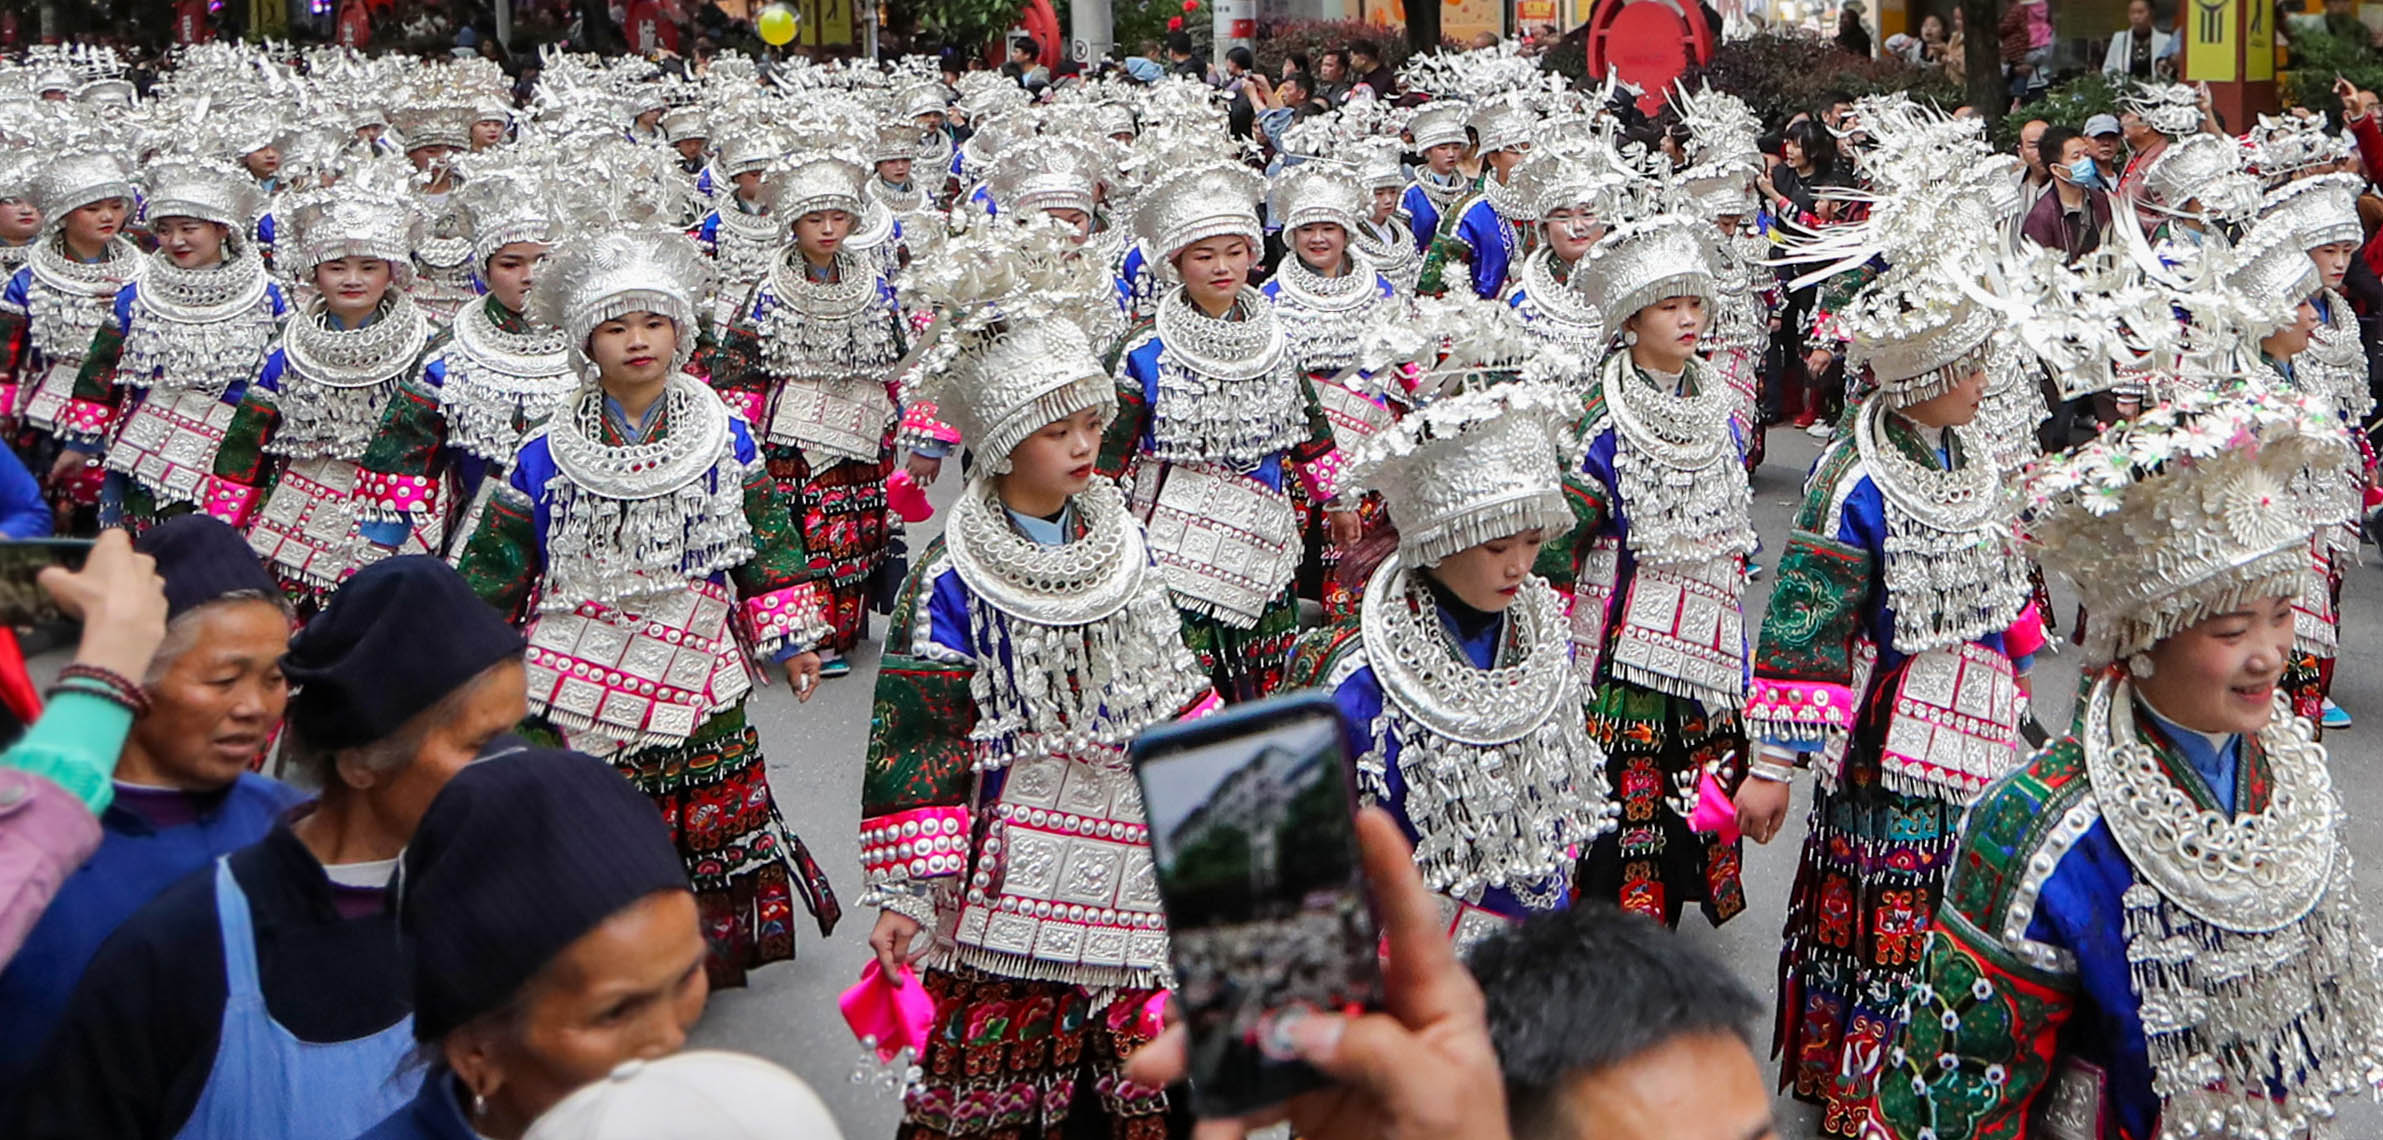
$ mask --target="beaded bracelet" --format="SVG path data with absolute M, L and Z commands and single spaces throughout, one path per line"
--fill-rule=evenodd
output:
M 71 663 L 61 669 L 56 687 L 74 689 L 112 698 L 139 717 L 150 711 L 151 703 L 144 689 L 122 675 L 103 667 L 79 663 Z M 69 682 L 84 682 L 69 687 Z

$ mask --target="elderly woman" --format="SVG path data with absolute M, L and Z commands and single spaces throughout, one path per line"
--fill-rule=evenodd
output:
M 472 766 L 453 779 L 432 802 L 403 857 L 406 892 L 396 912 L 414 959 L 415 1035 L 429 1070 L 415 1099 L 362 1135 L 364 1140 L 516 1140 L 552 1105 L 628 1060 L 660 1058 L 680 1050 L 709 993 L 697 904 L 671 838 L 647 798 L 604 763 L 579 753 L 528 749 Z
M 287 646 L 291 614 L 276 585 L 235 531 L 208 516 L 184 516 L 142 535 L 136 548 L 154 557 L 170 603 L 167 635 L 139 681 L 96 667 L 70 666 L 60 684 L 119 701 L 133 709 L 135 720 L 115 765 L 113 802 L 100 818 L 104 837 L 97 852 L 62 888 L 0 980 L 0 1008 L 8 1011 L 9 1032 L 0 1035 L 0 1120 L 8 1119 L 27 1071 L 96 950 L 119 924 L 171 883 L 214 858 L 263 837 L 279 814 L 302 798 L 294 790 L 251 772 L 281 720 L 287 692 L 279 661 Z

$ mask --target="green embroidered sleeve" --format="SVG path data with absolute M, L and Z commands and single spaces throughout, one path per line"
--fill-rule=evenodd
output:
M 442 468 L 441 457 L 446 437 L 446 422 L 441 410 L 439 393 L 417 378 L 402 383 L 385 408 L 379 427 L 367 448 L 360 465 L 364 471 L 389 475 L 430 476 Z
M 1308 428 L 1307 438 L 1291 447 L 1288 458 L 1297 463 L 1313 463 L 1331 454 L 1336 445 L 1331 426 L 1316 392 L 1312 378 L 1303 376 L 1299 379 L 1303 415 Z
M 115 383 L 126 331 L 117 326 L 112 309 L 109 316 L 95 334 L 89 351 L 76 377 L 72 390 L 72 399 L 115 407 L 119 393 Z
M 1854 682 L 1854 646 L 1862 635 L 1861 618 L 1873 570 L 1869 551 L 1801 529 L 1791 531 L 1778 563 L 1777 579 L 1762 621 L 1755 663 L 1756 675 L 1847 686 Z
M 1445 219 L 1454 215 L 1444 215 L 1443 226 L 1434 236 L 1425 253 L 1416 287 L 1417 296 L 1443 297 L 1448 291 L 1446 279 L 1451 265 L 1469 265 L 1471 250 L 1462 240 L 1451 233 Z
M 508 483 L 497 489 L 482 512 L 477 527 L 466 540 L 456 566 L 474 592 L 506 614 L 508 620 L 518 624 L 526 620 L 542 560 L 532 503 L 520 489 Z
M 749 393 L 751 399 L 766 392 L 769 378 L 762 366 L 759 330 L 740 315 L 714 337 L 700 339 L 694 361 L 696 368 L 715 390 L 732 397 Z M 730 404 L 741 409 L 749 405 L 733 397 Z
M 977 716 L 968 687 L 975 665 L 937 647 L 917 645 L 916 637 L 932 597 L 932 584 L 946 566 L 941 538 L 930 544 L 905 584 L 891 618 L 874 697 L 864 776 L 861 815 L 864 820 L 915 808 L 966 805 L 974 795 L 975 777 L 969 737 Z
M 1348 651 L 1361 645 L 1360 624 L 1356 615 L 1352 614 L 1331 625 L 1309 631 L 1299 639 L 1285 677 L 1284 692 L 1324 686 L 1334 672 L 1335 663 Z
M 754 556 L 730 573 L 741 595 L 749 598 L 810 580 L 814 575 L 801 529 L 794 521 L 785 493 L 762 465 L 756 465 L 747 473 L 744 489 L 745 513 L 753 535 Z
M 1569 470 L 1561 478 L 1564 498 L 1573 515 L 1574 525 L 1562 535 L 1544 544 L 1534 564 L 1534 572 L 1560 589 L 1571 590 L 1579 579 L 1581 562 L 1590 543 L 1603 526 L 1609 513 L 1609 505 L 1603 484 L 1583 472 Z
M 223 443 L 216 452 L 212 473 L 224 480 L 255 488 L 261 496 L 270 490 L 278 474 L 279 466 L 263 449 L 278 426 L 280 417 L 275 394 L 253 381 L 247 387 L 227 426 Z
M 1130 352 L 1153 334 L 1153 322 L 1144 321 L 1122 339 L 1105 363 L 1116 380 L 1117 407 L 1114 417 L 1105 428 L 1096 466 L 1098 474 L 1114 479 L 1125 479 L 1140 451 L 1141 438 L 1148 425 L 1150 410 L 1141 382 L 1127 370 L 1125 361 Z

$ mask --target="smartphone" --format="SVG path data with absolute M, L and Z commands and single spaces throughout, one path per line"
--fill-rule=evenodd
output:
M 1192 1108 L 1204 1118 L 1242 1115 L 1330 1082 L 1291 1053 L 1282 1029 L 1305 1012 L 1359 1012 L 1380 1006 L 1378 935 L 1362 879 L 1353 826 L 1356 796 L 1346 731 L 1331 696 L 1318 691 L 1239 705 L 1206 718 L 1157 727 L 1137 737 L 1129 749 L 1143 793 L 1155 871 L 1168 920 L 1177 999 L 1190 1029 Z
M 94 543 L 89 539 L 29 539 L 25 540 L 0 540 L 0 626 L 19 628 L 78 620 L 62 611 L 36 581 L 44 568 L 59 565 L 71 571 L 80 570 Z

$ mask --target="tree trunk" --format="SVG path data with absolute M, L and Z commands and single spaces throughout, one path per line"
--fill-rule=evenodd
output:
M 1406 41 L 1411 53 L 1424 53 L 1437 50 L 1441 41 L 1441 0 L 1408 0 L 1405 5 L 1406 27 Z
M 1959 0 L 1964 29 L 1964 64 L 1966 71 L 1966 98 L 1970 105 L 1988 120 L 1990 131 L 1996 128 L 2009 109 L 2009 99 L 2002 71 L 1998 30 L 2000 14 L 1998 0 Z

